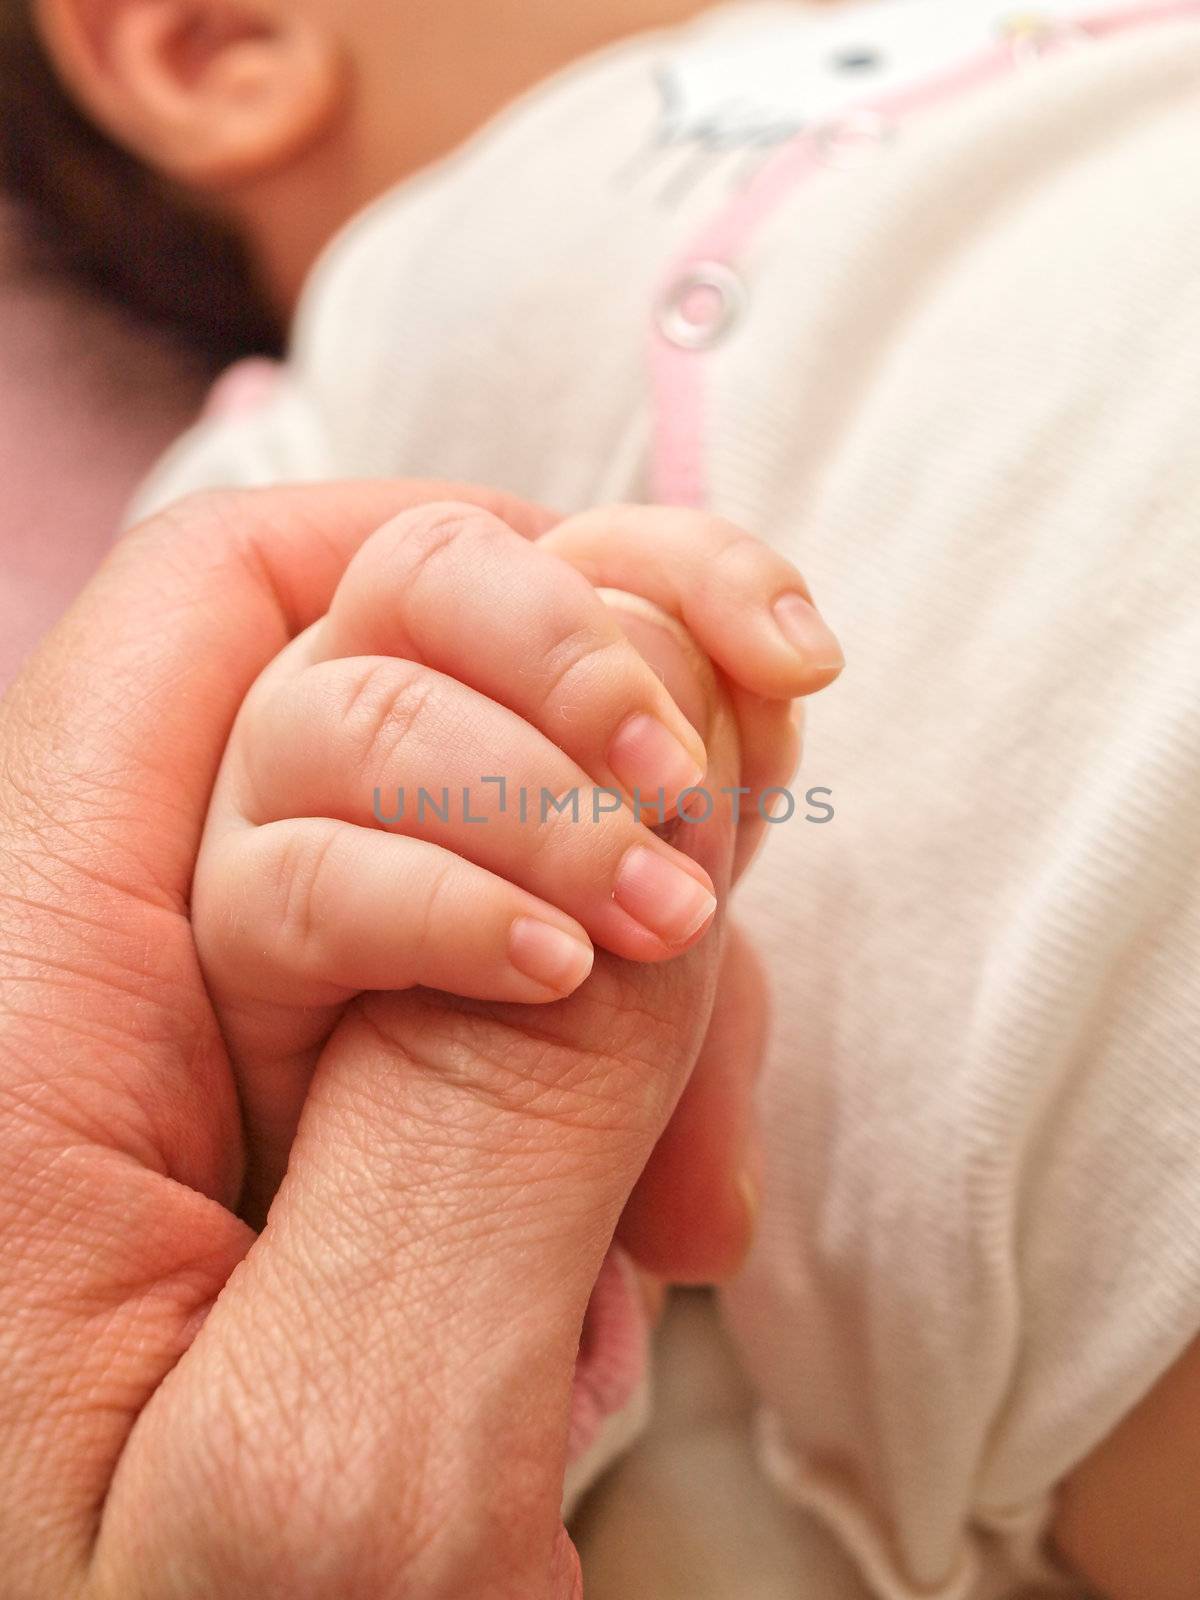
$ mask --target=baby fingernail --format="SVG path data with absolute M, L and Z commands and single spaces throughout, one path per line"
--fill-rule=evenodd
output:
M 532 981 L 563 995 L 571 993 L 581 985 L 590 973 L 594 962 L 594 949 L 558 927 L 531 917 L 521 917 L 513 922 L 509 940 L 509 957 L 514 967 Z
M 614 736 L 608 752 L 609 765 L 620 783 L 632 794 L 636 789 L 648 802 L 655 798 L 659 789 L 664 790 L 669 805 L 673 805 L 681 792 L 700 784 L 705 772 L 690 752 L 665 725 L 649 714 L 639 713 L 629 718 Z
M 790 592 L 779 598 L 773 606 L 773 616 L 788 645 L 803 658 L 806 665 L 819 670 L 840 671 L 846 662 L 838 640 L 812 603 L 800 592 Z
M 718 904 L 717 898 L 706 885 L 668 857 L 648 847 L 636 846 L 627 853 L 619 869 L 614 889 L 614 899 L 631 917 L 669 946 L 683 946 L 712 919 Z

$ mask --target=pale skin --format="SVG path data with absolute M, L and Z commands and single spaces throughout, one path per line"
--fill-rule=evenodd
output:
M 144 160 L 234 221 L 247 239 L 281 311 L 290 311 L 314 256 L 347 217 L 391 184 L 454 147 L 507 99 L 580 54 L 638 29 L 679 22 L 703 8 L 696 0 L 502 0 L 454 0 L 427 6 L 384 0 L 66 0 L 36 0 L 47 42 L 82 107 Z M 1200 1564 L 1200 1523 L 1190 1511 L 1200 1487 L 1195 1441 L 1200 1438 L 1200 1342 L 1196 1343 L 1150 1397 L 1065 1483 L 1055 1538 L 1069 1561 L 1114 1600 L 1182 1600 L 1193 1595 Z M 1185 1515 L 1165 1485 L 1187 1485 Z

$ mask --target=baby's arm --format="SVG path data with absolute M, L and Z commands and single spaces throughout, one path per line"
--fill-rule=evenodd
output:
M 708 876 L 619 802 L 663 788 L 669 798 L 704 779 L 705 746 L 588 582 L 547 545 L 530 543 L 497 519 L 463 506 L 434 506 L 382 528 L 351 563 L 327 616 L 285 650 L 248 697 L 228 748 L 197 869 L 194 904 L 197 943 L 240 1078 L 250 1142 L 268 1155 L 255 1184 L 262 1205 L 279 1179 L 315 1059 L 348 1002 L 359 992 L 425 985 L 480 999 L 536 1003 L 568 995 L 589 973 L 593 941 L 631 961 L 663 961 L 701 937 L 717 905 Z M 635 582 L 632 550 L 677 540 L 673 593 L 656 590 L 727 666 L 748 708 L 742 724 L 748 768 L 786 783 L 797 753 L 786 701 L 830 680 L 830 644 L 821 640 L 816 664 L 772 620 L 781 595 L 807 596 L 800 574 L 756 542 L 707 517 L 624 510 L 563 526 L 561 545 L 582 547 L 606 528 L 614 567 Z M 540 797 L 579 794 L 581 811 L 545 809 Z M 719 605 L 710 577 L 722 574 Z

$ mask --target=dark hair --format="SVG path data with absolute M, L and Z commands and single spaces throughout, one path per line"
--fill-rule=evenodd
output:
M 95 129 L 71 102 L 54 73 L 38 38 L 29 0 L 0 0 L 0 194 L 13 200 L 27 225 L 28 241 L 37 270 L 59 271 L 153 324 L 174 332 L 215 366 L 251 353 L 279 353 L 282 332 L 254 275 L 247 252 L 232 229 L 206 215 L 177 190 Z

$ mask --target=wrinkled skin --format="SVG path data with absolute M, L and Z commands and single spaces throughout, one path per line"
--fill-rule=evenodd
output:
M 27 667 L 4 704 L 0 732 L 0 1350 L 0 1559 L 6 1600 L 180 1600 L 334 1596 L 565 1599 L 578 1591 L 578 1569 L 558 1517 L 572 1362 L 586 1301 L 615 1226 L 682 1092 L 708 1025 L 720 956 L 719 933 L 668 966 L 638 968 L 603 955 L 584 991 L 552 1010 L 488 1007 L 421 992 L 354 1002 L 320 1058 L 284 1184 L 261 1236 L 238 1215 L 245 1151 L 229 1062 L 200 976 L 187 917 L 190 878 L 212 781 L 238 704 L 265 662 L 322 611 L 353 550 L 390 515 L 432 494 L 431 486 L 379 484 L 216 497 L 189 503 L 129 537 Z M 638 1223 L 645 1254 L 662 1259 L 681 1222 L 669 1214 L 671 1140 L 648 1178 L 667 1202 Z M 719 816 L 685 838 L 722 890 L 728 880 L 733 828 Z M 732 719 L 720 711 L 708 733 L 713 781 L 733 782 Z M 531 535 L 548 525 L 543 513 L 474 495 Z

